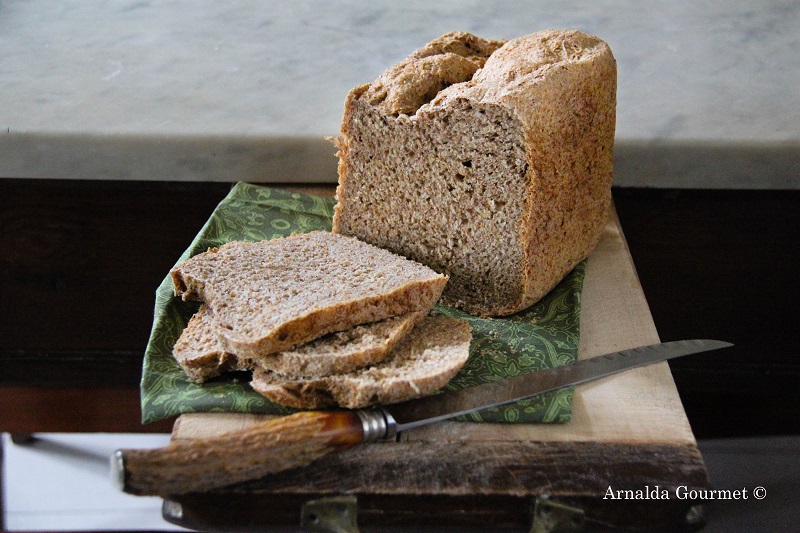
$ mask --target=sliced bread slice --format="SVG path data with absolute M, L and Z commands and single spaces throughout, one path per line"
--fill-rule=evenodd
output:
M 200 383 L 226 372 L 245 369 L 236 356 L 226 351 L 215 332 L 212 325 L 210 309 L 204 303 L 192 317 L 173 347 L 173 357 L 191 381 Z
M 379 321 L 357 326 L 341 332 L 332 333 L 293 349 L 272 354 L 258 359 L 257 366 L 290 377 L 322 377 L 334 374 L 344 374 L 382 361 L 390 355 L 392 349 L 428 314 L 423 311 L 400 315 Z
M 251 387 L 270 400 L 283 405 L 297 408 L 314 409 L 336 406 L 348 408 L 360 408 L 376 404 L 389 404 L 429 395 L 445 385 L 467 361 L 471 339 L 471 330 L 469 324 L 463 320 L 441 317 L 425 317 L 398 345 L 387 359 L 373 366 L 345 374 L 332 375 L 320 378 L 291 378 L 259 368 L 254 371 Z
M 248 358 L 240 358 L 226 351 L 215 332 L 210 309 L 203 304 L 184 330 L 173 349 L 173 356 L 192 382 L 203 382 L 231 370 L 250 370 L 258 366 L 290 376 L 322 376 L 338 373 L 345 373 L 384 360 L 396 344 L 425 316 L 424 312 L 410 313 L 355 327 L 348 330 L 329 334 L 294 349 L 269 355 L 256 361 Z
M 193 257 L 175 266 L 171 271 L 175 294 L 187 299 L 203 300 L 214 313 L 213 325 L 226 351 L 255 359 L 305 343 L 329 333 L 411 312 L 429 311 L 440 297 L 448 278 L 423 265 L 354 238 L 323 231 L 317 231 L 260 242 L 233 242 Z

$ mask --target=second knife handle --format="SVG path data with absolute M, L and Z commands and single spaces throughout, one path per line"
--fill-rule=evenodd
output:
M 119 486 L 126 492 L 139 495 L 171 495 L 206 491 L 232 484 L 256 479 L 285 470 L 306 465 L 327 454 L 345 449 L 368 440 L 383 438 L 378 417 L 384 416 L 381 411 L 307 411 L 258 423 L 241 430 L 226 433 L 212 438 L 175 440 L 163 448 L 137 450 L 118 450 L 112 458 L 112 467 Z

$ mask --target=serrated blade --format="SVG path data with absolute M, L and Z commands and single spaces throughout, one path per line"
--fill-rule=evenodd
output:
M 490 408 L 506 405 L 565 387 L 580 384 L 627 370 L 683 356 L 732 346 L 731 343 L 715 340 L 697 339 L 662 343 L 625 350 L 583 360 L 570 364 L 547 369 L 520 376 L 436 395 L 388 406 L 387 410 L 396 423 L 396 431 L 400 432 Z

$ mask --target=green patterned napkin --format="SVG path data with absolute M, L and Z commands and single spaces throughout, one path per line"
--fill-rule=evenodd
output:
M 547 296 L 535 305 L 516 315 L 500 319 L 478 318 L 439 304 L 433 313 L 466 319 L 472 326 L 473 338 L 468 362 L 446 388 L 453 390 L 572 362 L 576 359 L 579 340 L 580 297 L 586 262 L 577 267 Z M 228 412 L 286 414 L 294 411 L 270 402 L 249 387 L 246 377 L 239 373 L 219 377 L 199 385 L 189 382 L 171 355 L 172 347 L 199 305 L 173 296 L 171 279 L 167 276 L 156 291 L 154 323 L 144 359 L 141 395 L 143 424 L 183 413 L 196 412 Z M 181 261 L 198 253 L 234 240 L 258 241 L 301 232 L 330 229 L 335 200 L 243 183 L 238 183 L 218 206 L 191 245 L 178 260 Z M 564 422 L 570 419 L 573 388 L 567 388 L 506 407 L 485 410 L 465 418 L 471 421 L 504 422 Z

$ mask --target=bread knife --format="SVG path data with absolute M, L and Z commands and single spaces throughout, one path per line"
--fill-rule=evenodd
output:
M 395 438 L 398 433 L 494 407 L 506 405 L 565 387 L 580 384 L 627 370 L 691 354 L 733 346 L 726 342 L 714 340 L 685 340 L 650 345 L 608 354 L 511 378 L 390 405 L 357 410 L 305 411 L 260 422 L 246 428 L 203 439 L 176 440 L 162 448 L 117 450 L 111 458 L 113 478 L 121 490 L 131 494 L 164 496 L 208 491 L 225 486 L 261 478 L 281 471 L 304 466 L 330 453 L 343 450 L 364 442 Z

